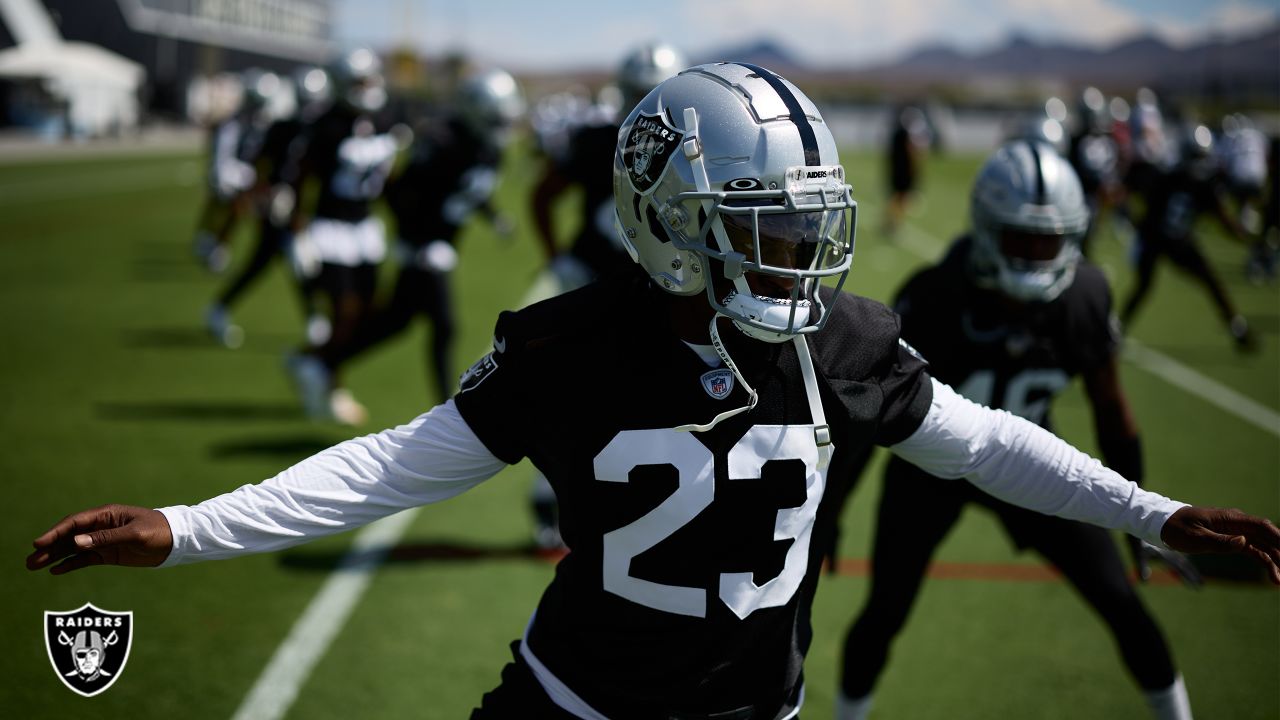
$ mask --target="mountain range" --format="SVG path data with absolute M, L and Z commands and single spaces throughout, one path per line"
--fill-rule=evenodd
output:
M 998 47 L 973 53 L 944 45 L 924 46 L 896 60 L 840 69 L 810 67 L 775 40 L 766 39 L 705 54 L 699 61 L 731 59 L 759 64 L 789 76 L 823 76 L 859 84 L 916 87 L 942 84 L 963 85 L 978 81 L 1052 81 L 1076 85 L 1095 84 L 1106 90 L 1121 90 L 1146 85 L 1167 91 L 1280 97 L 1280 23 L 1252 34 L 1232 39 L 1213 39 L 1178 48 L 1152 35 L 1134 37 L 1109 47 L 1097 48 L 1063 42 L 1038 41 L 1024 35 L 1013 35 Z

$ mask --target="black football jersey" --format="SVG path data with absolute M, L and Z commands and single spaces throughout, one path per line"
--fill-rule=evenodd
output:
M 759 405 L 702 433 L 675 430 L 686 423 L 705 423 L 720 412 L 746 405 L 747 394 L 724 368 L 711 369 L 666 327 L 667 303 L 679 301 L 651 285 L 646 276 L 616 276 L 516 312 L 502 313 L 495 328 L 495 350 L 466 373 L 454 402 L 487 449 L 509 464 L 528 457 L 553 485 L 559 502 L 561 530 L 569 549 L 539 605 L 527 639 L 532 653 L 561 681 L 600 713 L 617 718 L 666 718 L 669 713 L 710 714 L 750 707 L 759 719 L 780 717 L 796 706 L 810 634 L 808 615 L 820 568 L 822 543 L 814 540 L 816 516 L 827 507 L 826 478 L 840 476 L 871 444 L 893 445 L 916 431 L 933 397 L 924 364 L 900 346 L 897 316 L 880 304 L 844 293 L 836 299 L 828 326 L 808 338 L 834 451 L 827 473 L 820 471 L 814 425 L 794 345 L 753 342 L 724 321 L 722 337 L 730 354 L 759 395 Z
M 1095 195 L 1102 186 L 1119 183 L 1119 149 L 1113 136 L 1107 133 L 1095 132 L 1083 132 L 1072 137 L 1069 155 L 1069 160 L 1080 180 L 1084 193 L 1088 196 Z
M 299 159 L 300 145 L 299 139 L 303 132 L 304 122 L 296 116 L 275 121 L 268 127 L 256 160 L 259 168 L 265 168 L 268 182 L 273 185 L 282 183 L 295 184 L 298 178 L 297 163 Z
M 381 195 L 395 158 L 396 146 L 394 139 L 385 134 L 386 127 L 380 119 L 357 111 L 342 103 L 336 103 L 316 119 L 310 128 L 303 162 L 320 180 L 320 191 L 315 210 L 316 217 L 359 223 L 370 215 L 370 202 Z
M 1140 224 L 1140 228 L 1144 242 L 1175 241 L 1185 241 L 1191 237 L 1195 222 L 1199 215 L 1216 207 L 1225 191 L 1221 177 L 1216 174 L 1201 176 L 1191 172 L 1185 167 L 1181 167 L 1161 175 L 1151 183 L 1146 194 L 1147 209 Z
M 433 125 L 417 140 L 412 157 L 401 173 L 388 184 L 386 191 L 387 201 L 395 217 L 399 237 L 411 245 L 422 245 L 437 239 L 452 242 L 459 228 L 444 212 L 445 203 L 454 195 L 462 191 L 471 172 L 496 172 L 500 159 L 500 150 L 495 144 L 477 135 L 458 119 L 450 118 Z
M 1052 302 L 1013 305 L 997 292 L 975 287 L 966 271 L 971 240 L 965 237 L 955 242 L 943 261 L 914 275 L 898 294 L 894 309 L 902 316 L 902 336 L 929 360 L 931 374 L 973 401 L 1010 412 L 1047 427 L 1049 403 L 1077 374 L 1101 367 L 1116 351 L 1119 342 L 1111 318 L 1111 297 L 1106 278 L 1096 266 L 1084 260 L 1078 265 L 1073 283 Z

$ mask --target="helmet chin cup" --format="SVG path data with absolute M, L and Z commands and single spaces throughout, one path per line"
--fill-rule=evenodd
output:
M 772 298 L 733 290 L 724 298 L 720 312 L 731 319 L 736 327 L 749 337 L 768 343 L 780 343 L 795 337 L 811 320 L 812 302 L 804 298 L 796 300 Z

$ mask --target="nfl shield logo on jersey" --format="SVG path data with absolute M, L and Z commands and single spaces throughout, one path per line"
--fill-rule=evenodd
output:
M 60 680 L 71 690 L 85 697 L 91 697 L 102 693 L 117 681 L 126 664 L 131 646 L 133 613 L 104 611 L 88 603 L 76 610 L 61 612 L 45 611 L 44 616 L 46 649 L 51 663 Z
M 701 377 L 701 382 L 708 395 L 717 400 L 724 399 L 732 392 L 734 385 L 734 375 L 729 369 L 718 369 L 704 373 Z
M 632 126 L 622 151 L 623 163 L 627 169 L 629 178 L 634 188 L 641 193 L 646 192 L 658 182 L 667 166 L 669 159 L 683 138 L 683 134 L 670 126 L 662 115 L 652 115 L 641 113 Z

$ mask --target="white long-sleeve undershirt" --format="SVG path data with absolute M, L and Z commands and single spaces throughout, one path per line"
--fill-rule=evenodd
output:
M 405 509 L 444 500 L 464 492 L 507 466 L 484 447 L 449 400 L 405 425 L 341 443 L 302 461 L 261 484 L 244 486 L 196 505 L 160 508 L 170 525 L 175 545 L 162 567 L 280 549 L 363 525 Z
M 951 479 L 965 478 L 985 492 L 1004 501 L 1039 512 L 1120 530 L 1162 547 L 1160 531 L 1167 519 L 1185 504 L 1142 489 L 1043 428 L 1020 417 L 974 403 L 935 379 L 931 406 L 921 426 L 907 439 L 889 448 L 892 452 L 935 476 Z
M 175 545 L 162 567 L 277 550 L 367 524 L 401 510 L 448 499 L 488 479 L 507 465 L 487 451 L 450 400 L 403 426 L 339 443 L 260 484 L 244 486 L 196 505 L 159 508 L 170 524 Z M 986 408 L 965 399 L 935 380 L 933 398 L 925 420 L 913 435 L 890 450 L 940 478 L 965 478 L 995 497 L 1038 511 L 1121 530 L 1157 544 L 1164 521 L 1184 504 L 1141 489 L 1042 428 L 1007 413 Z

